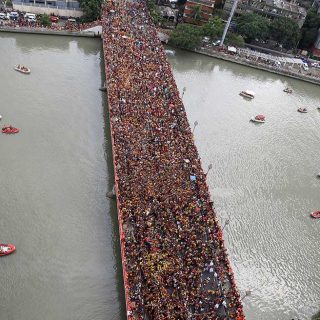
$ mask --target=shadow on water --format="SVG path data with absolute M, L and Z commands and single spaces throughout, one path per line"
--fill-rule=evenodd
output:
M 118 317 L 109 320 L 122 320 L 126 319 L 126 314 L 125 299 L 123 277 L 120 243 L 119 229 L 116 199 L 109 199 L 109 211 L 112 223 L 112 229 L 113 233 L 112 237 L 113 245 L 112 243 L 115 260 L 116 284 L 118 293 L 119 309 Z M 109 115 L 109 111 L 107 101 L 107 92 L 101 92 L 103 104 L 104 132 L 105 133 L 104 146 L 105 157 L 107 168 L 108 177 L 111 177 L 106 181 L 107 185 L 107 190 L 111 191 L 114 185 L 114 173 L 112 153 L 112 148 L 110 126 Z M 101 87 L 105 81 L 104 65 L 103 56 L 103 51 L 101 48 L 101 64 L 100 62 L 102 72 L 101 73 Z

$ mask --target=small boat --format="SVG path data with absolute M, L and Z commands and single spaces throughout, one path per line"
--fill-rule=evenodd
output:
M 320 218 L 320 209 L 319 211 L 315 211 L 310 213 L 311 217 L 316 218 Z
M 298 108 L 298 110 L 297 111 L 301 113 L 307 113 L 308 112 L 306 108 Z
M 317 110 L 320 111 L 320 107 L 317 107 Z
M 10 124 L 10 126 L 6 126 L 2 128 L 2 133 L 9 134 L 15 134 L 19 132 L 19 129 L 11 126 Z
M 30 74 L 31 71 L 30 68 L 26 68 L 28 67 L 17 65 L 19 66 L 15 66 L 14 68 L 15 70 L 24 74 Z
M 15 246 L 12 244 L 0 244 L 0 256 L 4 256 L 12 253 L 16 250 Z
M 240 94 L 241 96 L 252 99 L 254 98 L 255 94 L 253 91 L 247 90 L 245 91 L 241 91 Z
M 320 171 L 317 175 L 318 178 L 320 178 Z
M 174 50 L 166 49 L 165 52 L 168 56 L 169 55 L 174 56 L 175 55 L 175 51 Z
M 0 115 L 0 120 L 2 120 L 2 115 Z
M 287 89 L 286 87 L 283 91 L 287 93 L 292 93 L 293 91 L 293 90 L 287 87 Z
M 252 121 L 258 123 L 264 123 L 265 121 L 265 116 L 260 114 L 261 115 L 256 115 L 256 116 L 251 118 L 250 121 Z

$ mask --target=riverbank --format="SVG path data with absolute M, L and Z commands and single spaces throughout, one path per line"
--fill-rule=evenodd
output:
M 314 77 L 302 74 L 298 72 L 291 71 L 291 70 L 275 68 L 274 66 L 264 64 L 237 56 L 238 55 L 233 55 L 220 51 L 216 50 L 216 47 L 208 47 L 210 48 L 200 47 L 202 48 L 192 50 L 182 49 L 192 52 L 200 54 L 230 62 L 235 63 L 249 67 L 277 74 L 311 83 L 318 85 L 320 85 L 320 77 Z M 163 41 L 163 43 L 167 44 L 170 37 L 171 30 L 163 29 L 158 29 L 158 31 L 167 36 L 166 41 Z M 284 56 L 280 52 L 279 55 Z
M 17 33 L 33 34 L 50 35 L 68 36 L 79 37 L 101 38 L 101 34 L 100 33 L 98 34 L 92 31 L 77 31 L 57 30 L 45 28 L 36 28 L 22 27 L 18 27 L 0 26 L 0 32 Z
M 224 53 L 206 49 L 207 48 L 202 48 L 198 49 L 195 49 L 193 52 L 220 59 L 226 61 L 239 64 L 253 68 L 266 71 L 277 74 L 304 81 L 318 85 L 320 85 L 320 78 L 311 77 L 306 75 L 295 73 L 297 72 L 291 72 L 287 70 L 277 69 L 270 65 L 266 65 L 258 62 L 252 61 L 248 59 L 244 59 L 237 56 L 233 56 L 229 54 Z

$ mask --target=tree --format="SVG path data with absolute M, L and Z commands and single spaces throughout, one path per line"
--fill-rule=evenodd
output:
M 312 320 L 320 320 L 320 311 L 312 317 Z
M 89 22 L 97 20 L 101 18 L 101 10 L 102 0 L 79 0 L 80 5 L 84 12 L 84 16 L 82 17 L 82 21 L 87 22 Z
M 305 22 L 301 30 L 301 36 L 300 47 L 308 49 L 309 48 L 313 45 L 316 40 L 318 34 L 318 30 L 320 27 L 320 17 L 317 13 L 317 9 L 311 8 L 308 12 Z
M 218 17 L 224 20 L 227 20 L 228 18 L 228 14 L 225 10 L 221 9 L 218 9 L 215 5 L 213 15 L 214 17 Z
M 47 14 L 43 14 L 41 17 L 40 22 L 42 26 L 50 26 L 51 24 L 50 18 Z
M 271 38 L 282 44 L 286 49 L 291 49 L 297 46 L 297 44 L 300 38 L 300 31 L 299 27 L 297 23 L 290 19 L 281 17 L 282 18 L 277 18 L 273 20 L 270 26 L 270 30 Z
M 226 44 L 231 45 L 238 47 L 243 47 L 245 46 L 245 42 L 242 36 L 240 35 L 235 34 L 237 33 L 228 32 L 228 33 L 225 40 Z
M 247 42 L 250 42 L 255 39 L 261 40 L 265 40 L 267 37 L 269 33 L 269 29 L 270 23 L 269 19 L 266 18 L 256 14 L 251 13 L 247 13 L 242 15 L 236 20 L 238 32 L 244 37 Z
M 150 14 L 151 17 L 155 25 L 158 25 L 162 23 L 163 22 L 163 18 L 159 10 L 158 6 L 156 6 L 155 0 L 148 0 L 147 2 L 147 6 L 149 10 Z
M 195 20 L 196 23 L 199 23 L 202 17 L 202 10 L 200 5 L 197 5 L 192 7 L 191 17 Z
M 169 43 L 170 44 L 174 46 L 186 49 L 192 50 L 200 46 L 201 45 L 202 37 L 202 32 L 201 28 L 198 27 L 193 25 L 185 24 L 179 24 L 176 29 L 171 33 Z
M 213 17 L 205 24 L 201 27 L 203 35 L 204 36 L 210 37 L 211 39 L 220 38 L 221 38 L 223 31 L 224 27 L 224 23 L 222 19 L 218 17 Z

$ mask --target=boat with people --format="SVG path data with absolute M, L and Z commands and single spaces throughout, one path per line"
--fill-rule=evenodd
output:
M 16 250 L 16 247 L 12 244 L 0 244 L 0 256 L 4 256 L 12 253 Z
M 261 114 L 257 115 L 256 116 L 251 118 L 250 121 L 252 121 L 258 123 L 263 123 L 267 120 L 265 120 L 265 116 Z
M 288 87 L 286 87 L 283 91 L 287 93 L 291 93 L 294 91 Z
M 11 125 L 7 126 L 4 126 L 2 129 L 2 133 L 9 134 L 14 134 L 19 133 L 19 129 L 11 126 Z
M 306 108 L 304 108 L 300 107 L 300 109 L 299 107 L 297 111 L 301 113 L 307 113 L 308 112 Z
M 255 93 L 254 92 L 249 90 L 244 90 L 246 91 L 242 91 L 241 90 L 240 95 L 246 98 L 253 99 L 255 97 Z
M 30 68 L 24 66 L 19 64 L 20 65 L 15 66 L 14 68 L 15 70 L 24 74 L 30 74 L 31 71 Z
M 318 218 L 316 219 L 320 218 L 320 210 L 316 211 L 310 213 L 311 217 L 316 218 Z

